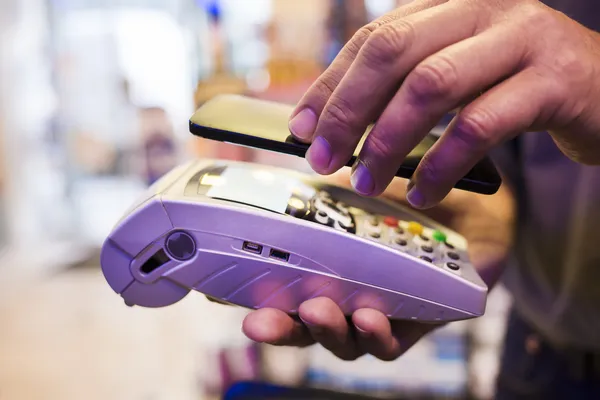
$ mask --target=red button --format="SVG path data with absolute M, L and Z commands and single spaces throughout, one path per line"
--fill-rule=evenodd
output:
M 399 221 L 395 218 L 391 217 L 387 217 L 384 219 L 384 223 L 388 226 L 393 227 L 397 227 Z

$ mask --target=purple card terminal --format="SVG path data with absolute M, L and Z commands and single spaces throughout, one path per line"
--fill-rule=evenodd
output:
M 163 307 L 176 303 L 193 290 L 217 301 L 253 309 L 272 307 L 294 314 L 302 302 L 315 297 L 329 297 L 337 303 L 347 315 L 360 308 L 376 308 L 391 318 L 435 323 L 474 318 L 484 314 L 488 289 L 469 261 L 466 240 L 458 234 L 410 209 L 386 200 L 361 197 L 349 189 L 331 184 L 314 176 L 268 166 L 228 161 L 200 160 L 179 166 L 158 180 L 117 224 L 103 245 L 101 263 L 106 280 L 114 291 L 122 296 L 126 304 L 147 307 Z

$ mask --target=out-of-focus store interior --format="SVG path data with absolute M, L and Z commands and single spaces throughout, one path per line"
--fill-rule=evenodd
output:
M 338 361 L 317 345 L 303 350 L 254 345 L 240 332 L 245 310 L 212 303 L 199 295 L 190 295 L 176 305 L 158 310 L 125 307 L 104 281 L 98 265 L 98 249 L 114 223 L 147 186 L 175 165 L 193 157 L 214 157 L 261 162 L 311 172 L 303 159 L 219 144 L 193 137 L 188 130 L 188 119 L 197 107 L 217 93 L 237 93 L 294 103 L 360 26 L 406 1 L 382 0 L 7 0 L 0 1 L 0 244 L 0 399 L 141 399 L 218 399 L 235 381 L 254 381 L 405 398 L 491 398 L 509 297 L 499 287 L 492 292 L 484 318 L 450 325 L 425 339 L 397 361 L 385 363 L 366 356 L 353 363 Z

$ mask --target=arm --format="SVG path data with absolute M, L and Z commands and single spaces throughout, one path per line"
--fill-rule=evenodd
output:
M 408 197 L 411 204 L 420 209 L 432 208 L 445 197 L 457 181 L 494 147 L 524 132 L 549 131 L 563 153 L 579 163 L 600 164 L 600 35 L 536 0 L 509 0 L 495 1 L 473 0 L 416 0 L 369 24 L 358 31 L 331 65 L 306 93 L 290 119 L 290 129 L 297 138 L 311 144 L 306 156 L 315 171 L 325 175 L 335 172 L 347 162 L 371 122 L 376 121 L 363 146 L 354 169 L 353 186 L 360 194 L 374 196 L 381 194 L 389 184 L 402 161 L 447 112 L 456 109 L 460 110 L 441 138 L 428 152 L 414 175 Z

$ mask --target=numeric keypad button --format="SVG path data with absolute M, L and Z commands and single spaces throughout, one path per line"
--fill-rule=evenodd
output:
M 408 243 L 406 239 L 401 238 L 397 238 L 394 242 L 396 246 L 403 247 L 407 247 L 408 245 Z
M 348 231 L 348 229 L 341 224 L 339 223 L 341 222 L 337 221 L 334 224 L 334 228 L 337 230 L 344 231 Z
M 379 225 L 379 220 L 377 217 L 373 216 L 369 216 L 368 218 L 367 216 L 366 224 L 370 227 L 378 227 Z
M 328 208 L 327 207 L 325 203 L 322 199 L 317 198 L 314 203 L 315 207 L 318 211 L 324 211 Z
M 446 265 L 446 267 L 453 271 L 457 271 L 461 268 L 460 267 L 457 263 L 451 262 L 447 262 Z
M 328 215 L 325 211 L 321 210 L 319 210 L 315 215 L 315 220 L 320 223 L 323 224 L 328 224 L 330 219 Z
M 416 222 L 409 222 L 407 228 L 408 232 L 411 234 L 415 236 L 418 236 L 422 234 L 423 232 L 423 226 L 420 224 Z
M 345 224 L 344 221 L 338 220 L 337 219 L 334 223 L 334 227 L 335 229 L 351 233 L 355 233 L 355 230 L 353 224 Z
M 393 217 L 385 217 L 383 221 L 385 225 L 386 225 L 389 227 L 394 228 L 398 227 L 398 223 L 399 223 L 398 219 L 397 219 Z

